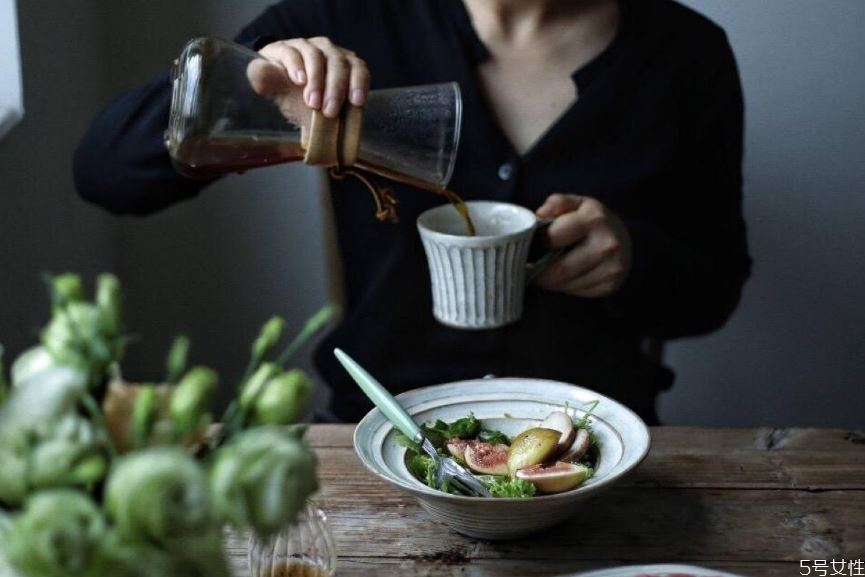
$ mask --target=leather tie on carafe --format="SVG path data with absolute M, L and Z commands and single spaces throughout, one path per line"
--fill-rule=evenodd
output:
M 361 181 L 371 193 L 376 203 L 376 217 L 383 221 L 398 222 L 396 207 L 397 201 L 390 189 L 377 185 L 361 173 L 351 168 L 357 160 L 359 152 L 363 117 L 363 108 L 347 104 L 337 118 L 327 118 L 318 110 L 313 110 L 308 128 L 305 124 L 301 132 L 301 144 L 305 150 L 304 163 L 329 169 L 331 176 L 339 180 L 351 175 Z

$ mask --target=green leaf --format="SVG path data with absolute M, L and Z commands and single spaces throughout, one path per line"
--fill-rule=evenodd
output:
M 464 439 L 473 439 L 480 433 L 481 429 L 480 421 L 472 414 L 468 416 L 457 420 L 452 423 L 447 423 L 441 420 L 437 420 L 433 425 L 423 425 L 421 428 L 424 434 L 437 449 L 443 450 L 447 440 L 455 438 Z
M 481 482 L 490 490 L 494 497 L 509 498 L 526 498 L 534 496 L 536 492 L 535 486 L 528 481 L 522 479 L 503 476 L 492 476 L 488 475 L 478 477 Z
M 428 486 L 435 489 L 440 489 L 436 486 L 435 479 L 435 461 L 427 455 L 416 454 L 408 459 L 408 465 L 409 471 L 419 480 Z
M 585 403 L 589 407 L 585 411 L 583 416 L 574 423 L 575 428 L 582 429 L 590 429 L 589 423 L 589 419 L 593 412 L 601 401 L 595 400 Z
M 479 433 L 477 437 L 478 440 L 494 445 L 503 444 L 510 445 L 511 441 L 509 437 L 500 431 L 494 430 L 482 429 Z
M 326 327 L 337 314 L 337 309 L 332 305 L 326 305 L 311 317 L 305 324 L 303 328 L 300 332 L 288 345 L 276 360 L 276 364 L 283 367 L 303 345 L 320 331 Z

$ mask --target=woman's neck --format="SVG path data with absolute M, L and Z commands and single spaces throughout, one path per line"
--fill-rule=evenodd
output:
M 533 39 L 545 29 L 566 19 L 597 8 L 599 4 L 609 3 L 611 0 L 463 0 L 475 26 L 481 37 L 504 39 L 517 44 Z

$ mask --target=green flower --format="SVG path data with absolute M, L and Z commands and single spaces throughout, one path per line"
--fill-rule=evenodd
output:
M 78 415 L 69 414 L 54 424 L 37 428 L 39 441 L 33 448 L 30 459 L 29 484 L 36 489 L 66 486 L 89 486 L 103 479 L 108 469 L 108 459 L 105 448 L 106 440 L 97 436 L 91 423 Z
M 55 314 L 40 335 L 42 343 L 57 364 L 76 368 L 88 374 L 89 382 L 94 385 L 102 381 L 110 364 L 119 359 L 122 354 L 123 342 L 117 331 L 116 321 L 102 307 L 86 302 L 71 302 Z
M 38 493 L 28 499 L 23 512 L 13 520 L 12 524 L 2 537 L 3 547 L 8 563 L 28 577 L 87 577 L 101 575 L 104 558 L 103 543 L 107 533 L 107 524 L 98 507 L 88 496 L 73 490 L 53 490 Z
M 86 392 L 86 378 L 81 372 L 68 367 L 56 367 L 38 372 L 25 380 L 15 382 L 15 388 L 4 406 L 0 410 L 0 431 L 19 428 L 31 429 L 39 424 L 50 424 L 74 410 Z
M 304 413 L 314 388 L 313 383 L 305 373 L 298 369 L 294 369 L 274 377 L 267 382 L 263 390 L 256 400 L 254 406 L 254 420 L 257 424 L 274 425 L 289 425 L 297 422 Z
M 13 506 L 20 505 L 26 497 L 28 490 L 28 460 L 30 449 L 28 435 L 25 431 L 18 429 L 7 429 L 0 431 L 0 502 Z
M 110 532 L 107 542 L 108 559 L 105 565 L 110 569 L 103 574 L 107 577 L 229 577 L 222 545 L 222 535 L 219 528 L 213 527 L 201 535 L 187 536 L 174 543 L 170 549 L 149 543 L 137 541 L 133 542 L 124 539 L 115 531 Z
M 159 447 L 135 452 L 117 461 L 109 476 L 106 489 L 106 507 L 114 521 L 120 538 L 132 542 L 146 542 L 158 544 L 166 548 L 181 547 L 186 539 L 206 532 L 211 525 L 211 515 L 208 497 L 206 476 L 198 463 L 179 447 Z
M 317 489 L 315 454 L 298 435 L 279 427 L 260 427 L 243 432 L 236 437 L 234 442 L 219 450 L 210 477 L 211 491 L 217 513 L 222 519 L 240 527 L 250 527 L 261 535 L 271 535 L 293 521 L 309 496 Z
M 58 366 L 51 354 L 44 346 L 35 346 L 25 351 L 19 355 L 13 363 L 11 369 L 11 377 L 13 385 L 17 385 L 30 379 L 41 372 Z
M 10 505 L 20 505 L 29 492 L 41 489 L 79 486 L 88 488 L 104 478 L 108 467 L 108 457 L 106 453 L 107 440 L 97 435 L 91 423 L 72 412 L 57 419 L 44 422 L 36 421 L 27 426 L 9 427 L 0 431 L 0 500 Z

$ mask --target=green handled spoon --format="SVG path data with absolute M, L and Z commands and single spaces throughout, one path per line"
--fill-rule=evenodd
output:
M 440 455 L 431 442 L 427 439 L 418 425 L 393 396 L 371 375 L 347 354 L 337 347 L 333 352 L 338 360 L 367 396 L 392 424 L 400 431 L 419 445 L 435 461 L 436 481 L 437 487 L 442 487 L 446 484 L 455 488 L 466 495 L 488 497 L 493 497 L 488 489 L 475 477 L 451 458 Z

